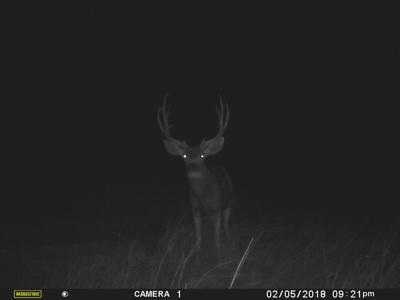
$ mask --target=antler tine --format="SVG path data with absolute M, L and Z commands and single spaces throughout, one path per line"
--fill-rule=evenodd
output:
M 224 113 L 225 113 L 224 111 L 224 107 L 221 95 L 219 93 L 219 108 L 218 105 L 216 106 L 218 117 L 219 126 L 222 127 L 223 127 L 223 123 Z
M 224 122 L 223 126 L 224 130 L 225 130 L 227 126 L 229 121 L 230 113 L 228 104 L 226 104 L 225 113 L 226 113 Z M 220 94 L 220 100 L 222 104 L 222 98 Z
M 164 129 L 162 124 L 161 122 L 161 118 L 160 116 L 161 112 L 161 108 L 158 108 L 157 117 L 158 124 L 162 133 L 165 133 L 165 129 Z
M 220 108 L 219 109 L 217 105 L 217 111 L 219 122 L 219 126 L 218 135 L 222 135 L 224 131 L 225 131 L 229 121 L 229 116 L 230 114 L 228 105 L 225 106 L 222 99 L 222 97 L 219 93 L 219 104 Z
M 166 106 L 166 102 L 168 95 L 168 93 L 166 93 L 163 99 L 163 101 L 162 106 L 158 108 L 158 110 L 157 117 L 159 126 L 161 130 L 165 136 L 171 138 L 170 132 L 170 128 L 173 126 L 168 124 L 169 110 L 167 110 Z

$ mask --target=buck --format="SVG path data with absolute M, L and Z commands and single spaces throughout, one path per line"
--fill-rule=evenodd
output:
M 218 260 L 220 256 L 220 237 L 221 225 L 223 226 L 226 235 L 229 239 L 229 231 L 228 224 L 232 209 L 233 199 L 233 192 L 231 180 L 225 168 L 221 166 L 210 166 L 205 162 L 208 156 L 217 154 L 222 150 L 224 143 L 224 139 L 223 135 L 227 127 L 229 120 L 229 107 L 224 105 L 221 96 L 219 96 L 219 107 L 217 106 L 217 111 L 219 128 L 216 136 L 208 140 L 203 140 L 198 146 L 192 147 L 188 145 L 185 141 L 178 140 L 172 137 L 170 129 L 173 126 L 168 123 L 169 112 L 166 108 L 166 102 L 168 94 L 166 94 L 163 100 L 163 105 L 159 107 L 157 117 L 159 126 L 164 137 L 164 145 L 166 150 L 169 154 L 182 157 L 184 163 L 189 186 L 189 195 L 192 211 L 195 230 L 196 244 L 196 258 L 199 258 L 200 243 L 202 238 L 201 229 L 202 217 L 205 215 L 210 217 L 214 225 L 215 243 L 216 243 Z

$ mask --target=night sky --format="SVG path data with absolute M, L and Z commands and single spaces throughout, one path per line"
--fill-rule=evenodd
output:
M 66 4 L 52 7 L 34 2 L 24 4 L 9 29 L 13 31 L 13 67 L 10 76 L 15 85 L 14 94 L 18 117 L 12 124 L 15 153 L 15 185 L 10 200 L 3 200 L 10 212 L 2 221 L 8 224 L 27 224 L 46 223 L 49 229 L 56 219 L 66 223 L 75 218 L 100 219 L 107 215 L 138 217 L 149 207 L 162 223 L 175 214 L 182 214 L 189 209 L 184 168 L 181 160 L 166 153 L 156 118 L 157 109 L 167 91 L 174 136 L 193 145 L 216 134 L 217 128 L 216 106 L 219 93 L 230 108 L 231 116 L 226 133 L 224 150 L 209 161 L 226 166 L 240 196 L 238 204 L 250 219 L 277 210 L 282 214 L 292 214 L 302 209 L 313 212 L 327 209 L 356 218 L 367 215 L 395 217 L 393 206 L 399 193 L 393 188 L 399 179 L 394 155 L 398 132 L 396 128 L 398 113 L 394 108 L 394 101 L 399 99 L 397 94 L 399 51 L 394 19 L 371 7 L 308 6 L 304 4 L 252 7 L 239 1 L 177 6 L 167 2 L 139 4 L 135 1 L 106 3 L 96 1 L 91 4 Z

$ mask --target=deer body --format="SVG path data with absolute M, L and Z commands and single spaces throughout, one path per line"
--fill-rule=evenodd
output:
M 220 235 L 221 221 L 223 225 L 226 235 L 229 239 L 229 227 L 228 225 L 234 198 L 233 193 L 232 184 L 229 176 L 224 168 L 219 166 L 214 166 L 210 167 L 205 167 L 195 176 L 188 171 L 188 177 L 190 189 L 190 197 L 193 215 L 196 234 L 196 254 L 198 258 L 199 247 L 201 240 L 201 217 L 205 215 L 211 217 L 214 224 L 215 234 L 215 239 L 217 248 L 218 258 L 220 254 Z
M 201 144 L 195 147 L 190 147 L 186 142 L 177 140 L 172 137 L 169 130 L 172 126 L 168 124 L 168 113 L 165 108 L 166 96 L 163 101 L 163 105 L 158 112 L 158 120 L 160 128 L 164 135 L 164 145 L 168 154 L 181 156 L 184 160 L 189 187 L 189 195 L 192 209 L 196 238 L 196 256 L 198 259 L 201 239 L 201 222 L 204 215 L 211 217 L 214 225 L 218 258 L 220 254 L 220 237 L 221 225 L 223 225 L 227 237 L 229 237 L 229 228 L 228 224 L 233 202 L 233 189 L 231 180 L 225 168 L 218 166 L 208 166 L 205 162 L 207 156 L 217 154 L 223 148 L 224 142 L 223 134 L 229 121 L 229 110 L 226 106 L 226 116 L 224 107 L 220 97 L 220 109 L 217 109 L 219 120 L 219 127 L 218 134 L 213 138 L 207 141 L 203 140 Z
M 231 193 L 232 185 L 229 176 L 226 171 L 222 166 L 206 166 L 204 165 L 198 174 L 194 174 L 187 170 L 187 173 L 190 191 L 190 196 L 193 212 L 209 216 L 213 216 L 224 210 L 232 205 L 231 201 L 233 200 Z M 218 198 L 218 202 L 214 200 Z

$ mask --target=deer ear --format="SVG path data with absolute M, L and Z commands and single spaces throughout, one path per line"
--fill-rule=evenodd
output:
M 216 154 L 222 150 L 224 143 L 224 137 L 219 137 L 215 139 L 213 139 L 205 143 L 204 148 L 204 152 L 209 155 L 213 155 Z
M 183 155 L 185 151 L 184 146 L 174 141 L 169 140 L 165 139 L 164 141 L 164 145 L 167 152 L 172 155 Z

